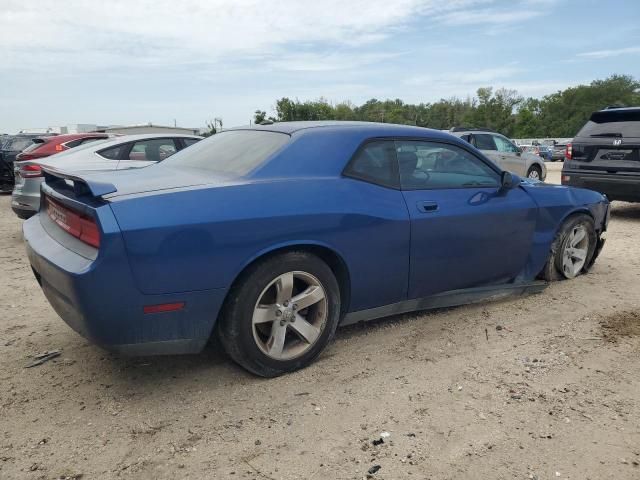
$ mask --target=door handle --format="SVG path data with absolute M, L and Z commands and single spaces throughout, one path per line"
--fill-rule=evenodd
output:
M 438 210 L 438 206 L 437 202 L 433 201 L 422 201 L 417 203 L 417 207 L 419 211 L 425 213 L 429 213 L 434 212 Z

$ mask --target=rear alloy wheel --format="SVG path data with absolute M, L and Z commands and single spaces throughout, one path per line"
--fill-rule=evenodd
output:
M 580 214 L 571 217 L 561 226 L 552 244 L 549 258 L 541 275 L 543 279 L 550 281 L 562 279 L 572 279 L 586 271 L 590 264 L 596 248 L 597 238 L 593 221 L 591 217 L 585 214 Z
M 527 173 L 527 178 L 538 180 L 542 179 L 541 178 L 541 168 L 536 165 L 532 165 L 529 169 Z
M 264 289 L 255 305 L 252 320 L 253 337 L 257 345 L 264 354 L 275 360 L 288 360 L 302 355 L 313 346 L 326 326 L 328 314 L 326 292 L 317 278 L 306 272 L 294 271 L 282 274 L 275 279 Z
M 218 323 L 218 331 L 221 342 L 231 358 L 248 370 L 260 376 L 271 377 L 305 367 L 317 357 L 334 335 L 340 317 L 340 293 L 337 281 L 331 269 L 320 258 L 305 252 L 288 252 L 281 255 L 273 256 L 250 267 L 236 283 L 230 292 Z

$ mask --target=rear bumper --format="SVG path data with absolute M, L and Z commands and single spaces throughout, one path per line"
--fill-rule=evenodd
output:
M 12 194 L 12 210 L 21 218 L 28 218 L 38 212 L 40 207 L 40 186 L 42 181 L 41 177 L 24 179 L 18 177 L 18 180 L 15 185 Z
M 201 351 L 208 341 L 226 292 L 222 289 L 159 295 L 146 295 L 141 293 L 134 284 L 125 253 L 119 238 L 107 243 L 95 259 L 89 259 L 65 247 L 48 234 L 37 215 L 22 224 L 28 257 L 36 277 L 46 297 L 58 315 L 75 331 L 92 342 L 106 349 L 129 355 L 154 355 L 195 353 Z M 184 301 L 185 307 L 178 311 L 149 314 L 143 312 L 144 306 Z
M 611 200 L 616 200 L 632 202 L 640 202 L 640 172 L 636 175 L 609 173 L 595 173 L 576 170 L 571 170 L 563 169 L 562 174 L 562 184 L 594 190 L 604 194 Z
M 40 203 L 40 195 L 30 195 L 14 192 L 12 194 L 12 200 L 11 205 L 12 209 L 17 216 L 24 219 L 29 218 L 38 212 Z

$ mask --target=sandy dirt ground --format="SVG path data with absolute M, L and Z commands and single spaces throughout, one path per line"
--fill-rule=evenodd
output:
M 120 359 L 93 346 L 69 329 L 49 306 L 34 279 L 24 255 L 19 220 L 11 213 L 9 196 L 0 196 L 0 479 L 114 478 L 273 479 L 448 479 L 639 479 L 640 471 L 640 205 L 615 203 L 606 246 L 591 274 L 555 284 L 536 296 L 397 317 L 339 330 L 336 340 L 315 364 L 303 371 L 267 381 L 244 372 L 213 347 L 194 357 Z M 35 368 L 24 368 L 38 353 L 60 349 L 61 356 Z M 552 164 L 549 181 L 559 182 L 559 164 Z

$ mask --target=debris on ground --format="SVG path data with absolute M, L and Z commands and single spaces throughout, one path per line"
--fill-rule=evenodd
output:
M 30 368 L 41 365 L 61 355 L 61 350 L 54 350 L 52 351 L 47 351 L 42 353 L 35 356 L 33 361 L 25 366 L 24 368 Z
M 368 469 L 368 475 L 373 475 L 377 473 L 382 467 L 379 465 L 374 465 Z

